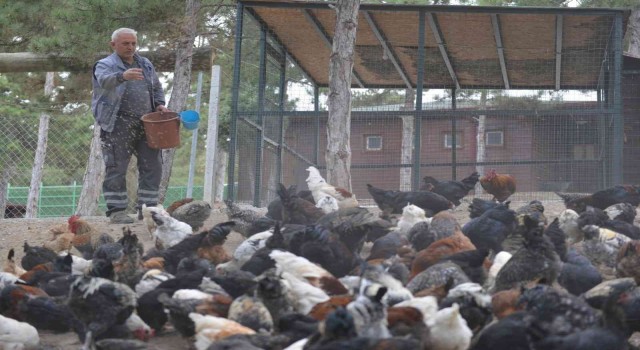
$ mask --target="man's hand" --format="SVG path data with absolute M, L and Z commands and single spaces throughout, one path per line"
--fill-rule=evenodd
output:
M 144 76 L 141 68 L 133 68 L 126 70 L 123 74 L 123 78 L 126 80 L 143 80 Z
M 163 105 L 159 105 L 156 107 L 156 111 L 159 112 L 170 112 L 170 110 L 166 107 Z

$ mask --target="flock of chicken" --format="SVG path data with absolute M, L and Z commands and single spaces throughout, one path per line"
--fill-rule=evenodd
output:
M 24 243 L 24 256 L 18 265 L 12 249 L 0 278 L 0 349 L 38 348 L 38 331 L 76 332 L 85 349 L 145 349 L 150 336 L 173 329 L 192 341 L 196 349 L 426 349 L 442 350 L 487 349 L 630 349 L 629 336 L 640 329 L 640 228 L 633 225 L 640 196 L 637 187 L 619 185 L 587 195 L 560 194 L 567 209 L 554 219 L 545 217 L 543 203 L 536 201 L 512 210 L 506 200 L 516 191 L 514 177 L 491 170 L 481 178 L 477 172 L 460 181 L 440 181 L 426 176 L 421 191 L 389 191 L 367 185 L 381 213 L 361 207 L 352 193 L 327 183 L 315 167 L 308 167 L 307 191 L 278 185 L 278 198 L 269 204 L 266 216 L 259 209 L 227 202 L 228 221 L 202 229 L 212 210 L 207 202 L 187 200 L 174 203 L 165 210 L 162 206 L 143 208 L 141 218 L 157 244 L 146 252 L 128 226 L 117 240 L 96 230 L 85 220 L 73 215 L 66 226 L 52 229 L 53 239 L 40 248 Z M 469 221 L 461 227 L 451 209 L 455 209 L 478 182 L 494 197 L 491 201 L 473 198 L 469 206 Z M 247 238 L 231 253 L 224 250 L 225 241 L 232 229 Z

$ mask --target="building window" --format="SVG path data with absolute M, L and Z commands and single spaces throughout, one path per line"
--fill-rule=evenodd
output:
M 444 147 L 448 149 L 452 148 L 453 142 L 453 140 L 452 133 L 448 132 L 444 134 Z M 456 144 L 456 148 L 462 148 L 463 143 L 462 132 L 456 132 L 456 141 L 455 139 Z
M 370 136 L 366 136 L 366 150 L 374 151 L 381 150 L 382 150 L 382 136 L 376 135 L 368 135 Z
M 573 146 L 573 158 L 576 160 L 592 160 L 596 159 L 596 148 L 594 144 L 577 144 Z
M 486 132 L 485 142 L 487 146 L 503 146 L 504 138 L 503 132 L 501 131 L 490 131 Z

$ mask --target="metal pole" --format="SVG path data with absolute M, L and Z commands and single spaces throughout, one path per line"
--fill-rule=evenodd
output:
M 319 101 L 319 87 L 316 85 L 314 85 L 314 111 L 316 112 L 315 119 L 315 129 L 314 148 L 315 152 L 314 153 L 314 165 L 317 166 L 319 165 L 320 151 L 319 149 L 320 145 L 320 124 Z
M 623 184 L 623 157 L 624 117 L 622 111 L 621 80 L 622 62 L 622 42 L 623 38 L 622 21 L 622 15 L 618 12 L 615 16 L 613 38 L 613 68 L 611 77 L 612 81 L 613 132 L 612 147 L 612 157 L 611 178 L 612 184 Z
M 456 114 L 453 114 L 451 122 L 452 124 L 452 153 L 451 157 L 452 163 L 452 180 L 456 181 L 457 175 L 457 167 L 456 163 L 457 159 L 457 142 L 458 144 L 457 135 L 457 119 Z M 456 110 L 457 108 L 456 91 L 455 87 L 451 89 L 452 101 L 452 110 Z
M 262 170 L 263 154 L 264 132 L 264 117 L 263 113 L 265 109 L 266 64 L 266 27 L 262 24 L 260 30 L 259 53 L 258 102 L 258 110 L 256 123 L 261 127 L 257 130 L 256 139 L 255 173 L 254 194 L 253 205 L 257 207 L 261 207 L 261 198 L 262 178 L 263 168 Z
M 279 136 L 277 154 L 277 171 L 276 178 L 278 183 L 283 183 L 283 175 L 282 171 L 283 165 L 284 137 L 284 115 L 281 113 L 279 116 Z M 284 112 L 285 108 L 286 96 L 286 66 L 287 56 L 286 52 L 283 46 L 282 55 L 282 62 L 280 62 L 280 75 L 279 88 L 280 92 L 279 107 L 280 111 Z
M 235 36 L 234 57 L 234 65 L 232 91 L 231 112 L 230 135 L 229 155 L 228 176 L 228 200 L 235 201 L 235 162 L 237 139 L 237 128 L 238 106 L 240 83 L 240 72 L 241 56 L 243 24 L 243 4 L 240 2 L 237 3 Z
M 193 187 L 195 168 L 197 148 L 198 134 L 198 128 L 192 130 L 192 136 L 191 149 L 189 171 L 186 198 L 193 198 Z M 202 88 L 203 74 L 201 70 L 198 74 L 197 88 L 195 106 L 195 111 L 200 113 Z
M 419 111 L 422 111 L 422 99 L 424 80 L 425 69 L 424 64 L 426 52 L 425 49 L 425 25 L 426 23 L 424 11 L 419 11 L 419 29 L 418 58 L 417 72 L 416 101 L 414 123 L 414 149 L 413 158 L 412 181 L 412 189 L 415 191 L 419 189 L 420 177 L 421 136 L 421 122 L 422 120 Z

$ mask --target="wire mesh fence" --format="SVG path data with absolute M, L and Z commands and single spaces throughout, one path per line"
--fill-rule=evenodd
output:
M 558 199 L 554 192 L 589 192 L 619 183 L 636 183 L 639 178 L 634 151 L 638 146 L 638 75 L 637 60 L 621 55 L 623 13 L 615 10 L 519 9 L 361 5 L 352 78 L 352 103 L 350 136 L 352 189 L 358 198 L 368 202 L 367 182 L 384 189 L 417 190 L 424 175 L 441 180 L 460 180 L 477 170 L 481 174 L 490 169 L 516 176 L 519 199 Z M 239 77 L 233 88 L 238 96 L 234 114 L 235 126 L 229 180 L 238 181 L 237 200 L 264 206 L 275 197 L 274 189 L 278 182 L 306 189 L 307 166 L 314 165 L 324 173 L 325 163 L 329 62 L 335 25 L 335 11 L 320 3 L 304 4 L 246 2 L 242 9 L 241 57 L 236 61 Z
M 76 210 L 89 154 L 95 119 L 89 113 L 68 115 L 60 114 L 50 115 L 46 152 L 39 197 L 36 204 L 37 210 L 36 217 L 71 216 Z M 38 141 L 40 115 L 29 115 L 23 116 L 1 115 L 3 122 L 0 128 L 0 191 L 6 202 L 4 217 L 9 218 L 23 217 L 25 213 L 30 183 L 34 166 L 34 159 Z M 187 177 L 191 137 L 191 131 L 182 130 L 182 142 L 173 165 L 174 176 L 167 191 L 164 203 L 169 203 L 187 196 Z M 204 166 L 198 166 L 195 170 L 195 178 L 192 197 L 198 199 L 203 197 Z M 104 200 L 101 196 L 97 215 L 102 215 L 106 210 Z M 204 147 L 201 141 L 198 148 L 202 160 Z M 131 198 L 132 206 L 135 202 L 135 198 Z M 206 126 L 206 115 L 203 122 Z

